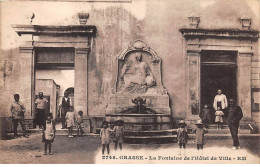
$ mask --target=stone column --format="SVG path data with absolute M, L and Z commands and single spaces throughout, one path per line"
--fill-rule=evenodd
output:
M 188 61 L 188 66 L 187 72 L 188 76 L 187 81 L 187 100 L 188 100 L 186 120 L 188 124 L 193 124 L 199 119 L 200 105 L 200 51 L 198 50 L 189 50 L 187 51 Z
M 90 124 L 88 115 L 87 104 L 88 95 L 87 74 L 87 60 L 89 48 L 76 48 L 75 51 L 75 74 L 74 93 L 74 111 L 76 115 L 80 110 L 83 111 L 83 115 L 84 119 L 83 123 L 85 127 L 85 131 L 89 133 L 90 131 Z
M 240 52 L 237 58 L 238 70 L 237 78 L 238 86 L 238 100 L 237 102 L 240 107 L 241 105 L 241 107 L 243 111 L 244 117 L 248 117 L 251 118 L 251 59 L 252 53 L 242 53 Z
M 24 103 L 26 110 L 25 117 L 28 118 L 29 116 L 29 118 L 34 115 L 33 111 L 34 97 L 34 60 L 33 47 L 20 47 L 21 65 L 21 73 L 20 92 L 20 98 L 23 103 Z

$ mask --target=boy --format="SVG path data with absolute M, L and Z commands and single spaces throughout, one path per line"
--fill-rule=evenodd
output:
M 181 150 L 183 150 L 183 154 L 185 155 L 186 148 L 186 144 L 188 139 L 188 134 L 186 126 L 186 122 L 185 124 L 184 120 L 181 120 L 179 123 L 179 128 L 177 130 L 177 139 L 179 143 L 180 148 L 179 155 L 181 155 Z
M 196 135 L 195 134 L 196 138 L 196 142 L 197 146 L 198 154 L 201 154 L 202 156 L 203 152 L 204 138 L 204 134 L 208 132 L 208 130 L 204 127 L 203 126 L 202 120 L 198 120 L 196 124 L 195 125 L 197 126 L 195 130 L 194 128 L 194 131 Z

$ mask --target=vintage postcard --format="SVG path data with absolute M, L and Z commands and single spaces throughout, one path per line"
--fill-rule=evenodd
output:
M 115 0 L 8 0 L 0 2 L 0 124 L 1 138 L 0 143 L 0 164 L 7 164 L 260 164 L 260 158 L 260 43 L 259 39 L 260 23 L 260 2 L 255 0 Z

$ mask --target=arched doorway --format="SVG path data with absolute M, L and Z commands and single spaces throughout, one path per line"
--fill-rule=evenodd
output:
M 68 94 L 68 96 L 71 100 L 71 105 L 74 106 L 74 88 L 72 87 L 67 88 L 64 92 L 64 93 L 67 92 Z
M 201 110 L 206 103 L 211 109 L 211 123 L 215 123 L 215 111 L 213 107 L 214 98 L 217 93 L 217 89 L 221 89 L 223 94 L 225 94 L 228 100 L 231 98 L 237 100 L 237 52 L 233 51 L 209 51 L 205 50 L 201 51 L 200 84 L 200 94 Z M 224 116 L 224 122 L 226 125 L 226 120 Z M 225 109 L 223 112 L 227 114 Z
M 61 106 L 62 101 L 62 97 L 63 98 L 65 93 L 68 93 L 68 97 L 70 98 L 70 102 L 71 106 L 74 106 L 74 88 L 72 87 L 70 87 L 66 89 L 65 90 L 62 95 L 63 96 L 59 96 L 59 104 L 57 105 Z M 61 118 L 61 107 L 59 107 L 58 112 L 58 117 Z

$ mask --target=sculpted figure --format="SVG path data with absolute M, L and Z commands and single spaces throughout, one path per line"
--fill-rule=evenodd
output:
M 136 52 L 135 57 L 136 62 L 130 62 L 124 65 L 124 66 L 122 69 L 122 75 L 119 77 L 124 80 L 124 87 L 121 91 L 121 93 L 144 93 L 147 91 L 148 87 L 154 86 L 155 84 L 155 80 L 151 70 L 149 66 L 146 62 L 142 61 L 142 55 L 141 53 L 137 53 Z M 127 72 L 132 66 L 133 70 L 132 73 L 127 73 Z

